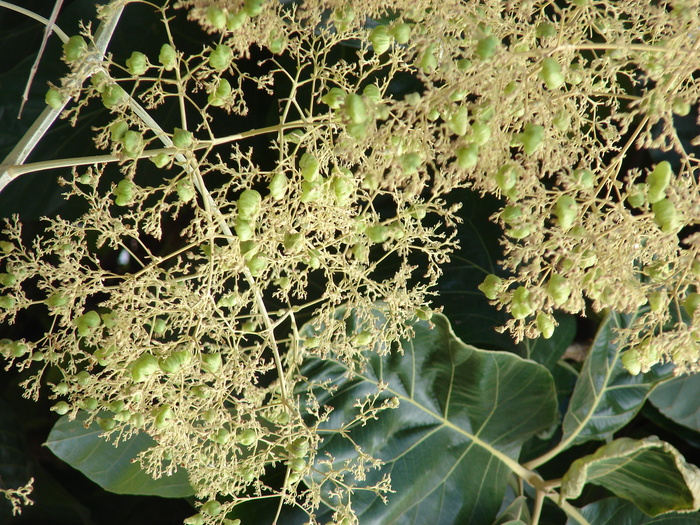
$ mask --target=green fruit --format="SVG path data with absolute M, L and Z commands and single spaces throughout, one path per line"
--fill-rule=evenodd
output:
M 244 9 L 235 13 L 229 14 L 227 18 L 226 26 L 229 31 L 234 31 L 240 28 L 246 22 L 249 17 L 248 13 Z
M 48 90 L 45 96 L 45 101 L 47 105 L 56 110 L 63 108 L 64 100 L 63 95 L 56 89 L 53 88 Z
M 501 278 L 493 274 L 488 274 L 485 279 L 477 288 L 490 300 L 495 300 L 503 288 L 503 282 Z
M 139 156 L 143 150 L 144 146 L 144 141 L 143 136 L 140 132 L 129 130 L 123 136 L 120 141 L 123 147 L 122 151 L 127 156 L 131 158 L 135 158 Z
M 184 525 L 204 525 L 204 517 L 200 514 L 198 513 L 187 518 L 183 521 Z
M 103 431 L 107 432 L 113 430 L 116 426 L 116 421 L 111 417 L 106 418 L 98 417 L 95 420 Z
M 570 195 L 561 195 L 555 205 L 555 214 L 558 220 L 559 226 L 565 231 L 569 230 L 577 218 L 578 214 L 578 205 L 575 198 Z
M 500 216 L 503 221 L 507 224 L 511 225 L 517 223 L 521 219 L 523 212 L 522 208 L 517 206 L 507 205 L 509 206 L 505 206 Z
M 14 246 L 13 243 L 6 241 L 0 241 L 0 249 L 4 254 L 8 254 L 12 252 L 14 250 Z
M 532 313 L 532 308 L 529 302 L 529 291 L 524 286 L 520 286 L 515 291 L 511 303 L 511 313 L 515 319 L 523 319 Z
M 129 369 L 131 373 L 132 380 L 137 383 L 142 382 L 159 370 L 159 364 L 157 358 L 151 354 L 145 353 L 138 358 L 129 365 Z
M 532 233 L 532 226 L 528 224 L 523 224 L 508 229 L 506 233 L 511 237 L 518 240 L 523 239 L 528 236 Z
M 368 119 L 367 108 L 363 99 L 360 95 L 354 94 L 349 94 L 345 96 L 344 105 L 344 113 L 351 123 L 360 125 L 365 123 Z
M 422 164 L 422 158 L 420 154 L 415 152 L 412 152 L 401 155 L 398 159 L 401 166 L 405 175 L 410 175 L 417 172 L 421 168 Z
M 201 509 L 200 509 L 202 513 L 213 516 L 218 516 L 221 512 L 221 505 L 217 500 L 209 501 L 202 505 Z
M 578 169 L 573 172 L 573 177 L 576 185 L 584 189 L 593 189 L 595 185 L 595 179 L 593 174 L 591 170 L 585 169 Z
M 666 291 L 655 291 L 650 294 L 648 298 L 648 302 L 650 306 L 651 311 L 655 312 L 659 312 L 664 309 L 665 309 L 668 301 L 668 297 Z
M 16 275 L 12 273 L 1 273 L 0 276 L 0 284 L 7 287 L 10 287 L 16 284 L 17 280 Z
M 683 302 L 683 307 L 690 317 L 693 317 L 694 313 L 700 306 L 700 293 L 689 293 Z
M 544 38 L 556 36 L 557 32 L 556 28 L 553 23 L 547 22 L 543 22 L 538 24 L 536 28 L 536 34 L 538 38 Z
M 406 44 L 410 40 L 411 32 L 411 26 L 407 23 L 399 23 L 392 27 L 390 31 L 391 36 L 393 37 L 398 44 Z
M 469 128 L 469 124 L 468 109 L 466 106 L 462 106 L 448 118 L 446 123 L 450 130 L 454 133 L 459 136 L 464 136 Z
M 251 220 L 256 217 L 260 209 L 262 198 L 258 191 L 250 189 L 246 189 L 240 195 L 237 202 L 238 216 L 243 220 Z
M 564 108 L 555 115 L 552 122 L 555 127 L 563 133 L 565 133 L 570 128 L 571 122 L 571 118 L 568 112 Z
M 306 467 L 306 463 L 303 458 L 293 458 L 288 461 L 288 465 L 290 469 L 291 470 L 295 472 L 303 472 Z
M 69 40 L 63 44 L 64 58 L 65 62 L 70 63 L 74 62 L 82 58 L 87 51 L 87 43 L 83 37 L 79 35 L 76 35 L 69 38 Z
M 194 186 L 192 182 L 188 179 L 182 179 L 176 184 L 176 189 L 179 199 L 183 202 L 188 202 L 192 200 L 196 195 L 196 191 Z
M 192 132 L 175 127 L 174 129 L 173 136 L 172 140 L 175 147 L 181 149 L 186 149 L 191 146 L 193 140 L 193 136 Z
M 93 310 L 91 310 L 73 320 L 73 322 L 77 328 L 79 335 L 84 336 L 90 335 L 101 323 L 101 319 L 98 313 Z
M 122 87 L 117 84 L 108 84 L 101 93 L 101 97 L 103 104 L 107 109 L 111 109 L 120 105 L 127 96 L 127 94 Z
M 206 14 L 208 23 L 216 29 L 221 30 L 225 28 L 227 24 L 227 18 L 226 14 L 223 9 L 215 5 L 210 5 L 207 10 L 207 14 Z
M 53 406 L 52 405 L 51 410 L 55 412 L 59 415 L 64 415 L 68 413 L 70 409 L 70 405 L 66 402 L 64 401 L 60 401 Z
M 218 71 L 225 71 L 229 66 L 233 57 L 233 50 L 228 46 L 220 43 L 215 49 L 210 52 L 208 60 L 209 65 L 214 69 Z
M 679 225 L 678 222 L 675 205 L 668 199 L 665 198 L 658 201 L 652 205 L 652 210 L 654 214 L 654 221 L 661 229 L 665 233 L 674 233 L 677 229 Z
M 117 185 L 114 191 L 116 197 L 115 200 L 115 204 L 122 206 L 128 205 L 132 202 L 133 198 L 133 190 L 135 186 L 133 182 L 127 179 L 122 179 Z
M 354 186 L 351 181 L 352 173 L 346 169 L 342 169 L 334 175 L 331 181 L 331 185 L 336 202 L 338 205 L 343 206 L 347 205 L 354 190 Z
M 374 51 L 377 55 L 380 55 L 387 51 L 391 46 L 391 36 L 387 27 L 383 25 L 379 25 L 371 31 L 369 39 L 372 44 Z
M 259 15 L 262 11 L 264 7 L 265 0 L 244 0 L 244 9 L 247 14 L 251 17 L 255 17 Z
M 363 89 L 363 96 L 372 101 L 376 103 L 381 103 L 381 93 L 378 86 L 375 84 L 367 84 Z
M 627 195 L 626 199 L 629 205 L 635 208 L 641 208 L 646 201 L 645 191 L 647 186 L 643 183 L 637 183 L 632 187 Z
M 476 51 L 476 55 L 482 60 L 489 60 L 493 57 L 500 42 L 498 38 L 492 35 L 486 37 L 479 40 L 477 44 Z
M 506 164 L 499 169 L 494 176 L 495 181 L 498 188 L 502 193 L 506 193 L 515 187 L 519 179 L 517 170 L 515 166 L 511 164 Z
M 238 216 L 235 222 L 234 228 L 238 237 L 240 241 L 247 241 L 253 238 L 255 229 L 254 222 L 245 220 Z
M 157 318 L 154 322 L 152 326 L 153 332 L 160 335 L 161 334 L 165 333 L 165 332 L 167 328 L 167 324 L 165 320 L 160 318 Z
M 390 236 L 390 230 L 387 226 L 379 225 L 374 225 L 366 228 L 365 233 L 373 243 L 379 244 L 384 242 L 388 240 Z
M 363 331 L 358 333 L 351 339 L 351 343 L 356 347 L 367 346 L 373 341 L 373 337 L 371 332 L 367 331 Z
M 435 44 L 433 43 L 426 48 L 420 56 L 418 62 L 417 66 L 425 73 L 429 73 L 436 69 L 438 65 L 437 57 L 436 59 L 435 54 Z
M 216 352 L 216 353 L 201 354 L 202 369 L 210 373 L 215 374 L 221 369 L 223 365 L 223 361 L 221 353 Z
M 279 200 L 283 199 L 286 193 L 287 189 L 288 180 L 286 176 L 283 172 L 277 172 L 273 177 L 268 186 L 268 189 L 271 197 L 275 200 Z
M 299 250 L 303 242 L 303 235 L 300 233 L 286 233 L 283 241 L 283 245 L 286 251 L 291 253 L 295 251 Z
M 165 70 L 168 71 L 172 70 L 176 67 L 177 63 L 177 54 L 174 48 L 169 44 L 163 44 L 160 50 L 158 61 L 163 65 Z
M 174 416 L 174 413 L 170 405 L 166 405 L 165 405 L 157 411 L 155 419 L 154 424 L 157 429 L 161 430 L 168 427 L 171 423 Z
M 541 332 L 543 339 L 549 339 L 553 334 L 555 327 L 553 319 L 549 316 L 541 312 L 537 316 L 536 321 L 537 329 Z
M 279 34 L 274 30 L 270 35 L 268 43 L 268 48 L 272 54 L 281 54 L 286 47 L 287 43 L 287 38 L 285 34 Z
M 641 371 L 641 366 L 639 353 L 637 349 L 631 349 L 622 353 L 620 358 L 622 364 L 627 371 L 632 375 L 638 375 Z
M 343 104 L 347 95 L 343 90 L 337 87 L 332 87 L 320 100 L 327 105 L 332 109 L 339 109 Z
M 257 442 L 257 435 L 255 430 L 249 428 L 244 430 L 241 434 L 237 435 L 237 441 L 241 444 L 245 446 L 250 446 Z
M 317 159 L 312 155 L 308 153 L 304 153 L 301 158 L 299 162 L 299 167 L 303 178 L 307 181 L 312 183 L 317 181 L 320 175 L 320 165 Z
M 306 437 L 300 437 L 295 439 L 292 443 L 290 443 L 286 446 L 286 450 L 295 458 L 301 458 L 305 457 L 309 450 L 309 443 Z
M 134 51 L 131 55 L 129 59 L 126 60 L 126 65 L 129 71 L 132 76 L 141 76 L 146 72 L 148 68 L 147 57 L 142 52 Z
M 457 148 L 457 165 L 460 169 L 467 170 L 474 167 L 479 160 L 479 147 L 475 144 L 469 144 L 461 148 Z
M 267 266 L 269 261 L 265 256 L 256 253 L 256 254 L 246 261 L 246 265 L 251 272 L 253 276 L 260 276 Z
M 116 142 L 121 140 L 129 129 L 128 123 L 122 120 L 118 120 L 110 125 L 110 132 L 111 140 Z
M 548 57 L 543 60 L 542 64 L 542 68 L 539 74 L 540 77 L 544 82 L 548 89 L 553 90 L 560 88 L 564 84 L 565 80 L 563 75 L 561 72 L 561 66 L 554 58 Z
M 322 185 L 323 179 L 321 178 L 315 182 L 303 181 L 301 185 L 302 191 L 300 197 L 300 201 L 303 203 L 310 203 L 318 201 L 323 195 L 323 191 Z
M 520 137 L 523 147 L 524 152 L 528 155 L 534 154 L 540 146 L 542 142 L 544 134 L 544 127 L 540 125 L 536 125 L 528 121 L 525 125 L 524 130 Z
M 653 204 L 665 198 L 665 192 L 671 180 L 673 173 L 670 163 L 666 161 L 661 161 L 647 177 L 646 181 L 648 188 L 647 198 L 649 203 Z
M 219 428 L 215 435 L 211 439 L 215 442 L 221 444 L 225 444 L 231 439 L 231 435 L 229 431 L 224 428 Z
M 691 107 L 690 103 L 686 100 L 679 97 L 675 97 L 672 104 L 672 109 L 673 113 L 681 117 L 686 116 L 690 113 Z
M 232 91 L 232 88 L 230 84 L 225 78 L 220 79 L 217 87 L 214 91 L 209 94 L 208 99 L 209 104 L 216 106 L 220 106 L 224 105 L 226 97 L 229 97 Z
M 164 153 L 160 153 L 152 157 L 150 157 L 150 161 L 159 168 L 163 168 L 169 164 L 171 157 Z
M 65 395 L 69 392 L 69 388 L 68 384 L 64 382 L 60 382 L 60 383 L 54 385 L 53 387 L 53 391 L 58 395 Z
M 477 145 L 482 146 L 486 145 L 489 141 L 491 137 L 492 132 L 490 126 L 483 122 L 477 121 L 472 124 L 471 135 L 472 139 Z
M 566 278 L 558 274 L 553 274 L 550 278 L 547 287 L 547 291 L 556 306 L 560 306 L 566 303 L 570 296 L 572 289 L 571 285 Z

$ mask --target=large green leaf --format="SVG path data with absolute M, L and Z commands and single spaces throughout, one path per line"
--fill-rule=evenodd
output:
M 77 418 L 71 421 L 64 415 L 56 423 L 50 433 L 46 445 L 55 455 L 84 474 L 90 479 L 106 490 L 120 494 L 151 495 L 173 498 L 178 498 L 193 495 L 194 491 L 189 483 L 186 471 L 180 469 L 170 476 L 164 476 L 158 479 L 154 479 L 143 471 L 135 460 L 138 454 L 155 444 L 150 436 L 141 433 L 115 446 L 100 436 L 103 432 L 95 422 L 86 429 L 84 425 L 86 415 L 80 411 Z
M 625 425 L 637 414 L 653 386 L 672 375 L 672 367 L 668 365 L 654 367 L 647 373 L 633 376 L 623 367 L 619 358 L 622 349 L 614 342 L 616 336 L 615 329 L 627 324 L 628 320 L 619 314 L 611 313 L 605 318 L 600 327 L 580 374 L 563 421 L 563 432 L 562 443 L 568 446 L 579 444 L 592 440 L 605 440 Z
M 563 477 L 560 494 L 562 499 L 574 499 L 580 495 L 585 484 L 590 483 L 604 487 L 619 497 L 631 501 L 645 513 L 654 516 L 672 511 L 697 511 L 700 507 L 700 469 L 686 461 L 674 447 L 654 436 L 639 440 L 621 438 L 599 448 L 595 453 L 576 460 Z
M 607 498 L 588 505 L 581 509 L 581 514 L 590 524 L 599 525 L 700 525 L 700 514 L 672 513 L 654 517 L 646 515 L 630 502 L 617 498 Z M 573 518 L 569 518 L 566 525 L 578 525 L 577 521 Z
M 383 356 L 368 352 L 368 365 L 362 373 L 353 372 L 340 361 L 311 359 L 304 364 L 302 372 L 312 382 L 331 381 L 337 388 L 333 395 L 322 389 L 316 391 L 319 403 L 335 407 L 323 428 L 340 428 L 355 418 L 357 400 L 376 392 L 381 381 L 386 384 L 382 398 L 396 397 L 401 401 L 397 409 L 383 411 L 377 419 L 352 429 L 349 436 L 365 453 L 382 460 L 385 467 L 368 475 L 368 483 L 375 483 L 386 473 L 391 473 L 393 490 L 385 504 L 371 492 L 356 490 L 353 504 L 362 525 L 398 523 L 485 524 L 494 520 L 503 501 L 507 481 L 513 470 L 520 468 L 517 462 L 522 444 L 536 433 L 556 422 L 556 398 L 552 376 L 545 367 L 507 352 L 484 351 L 465 344 L 455 336 L 446 317 L 435 314 L 432 320 L 434 327 L 423 321 L 414 325 L 415 337 L 402 343 L 403 353 L 396 352 Z M 339 434 L 333 434 L 323 442 L 319 457 L 330 454 L 336 467 L 357 454 L 351 443 Z M 362 486 L 360 481 L 345 479 L 346 483 Z M 327 467 L 317 463 L 316 468 L 322 473 Z M 331 507 L 335 502 L 325 499 Z
M 700 397 L 700 375 L 695 374 L 687 376 L 681 376 L 660 384 L 654 389 L 649 398 L 650 402 L 665 416 L 675 422 L 696 431 L 700 431 L 700 405 L 698 401 Z

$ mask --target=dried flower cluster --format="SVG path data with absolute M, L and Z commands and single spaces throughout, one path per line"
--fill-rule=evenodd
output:
M 39 340 L 2 341 L 2 355 L 16 366 L 37 371 L 25 385 L 27 396 L 38 397 L 45 371 L 59 368 L 64 380 L 49 386 L 59 415 L 87 411 L 115 441 L 145 431 L 158 442 L 141 460 L 155 477 L 185 467 L 203 505 L 189 523 L 226 523 L 226 512 L 242 500 L 278 494 L 280 503 L 304 508 L 313 523 L 322 488 L 311 473 L 325 411 L 310 394 L 298 369 L 304 357 L 331 355 L 361 369 L 367 348 L 388 351 L 393 343 L 410 334 L 405 321 L 429 315 L 429 297 L 452 250 L 458 207 L 447 207 L 444 196 L 456 188 L 471 187 L 503 198 L 503 210 L 494 218 L 504 226 L 507 277 L 488 276 L 481 289 L 514 317 L 507 325 L 516 338 L 552 335 L 555 308 L 582 314 L 588 298 L 595 309 L 634 311 L 648 303 L 650 309 L 620 336 L 630 347 L 624 362 L 633 373 L 670 358 L 682 368 L 697 368 L 700 315 L 700 241 L 692 232 L 700 217 L 697 164 L 675 132 L 674 117 L 687 114 L 698 99 L 699 15 L 692 2 L 624 3 L 576 0 L 562 8 L 547 2 L 396 1 L 388 14 L 385 3 L 318 0 L 287 4 L 261 0 L 192 0 L 159 6 L 165 37 L 157 57 L 136 50 L 123 64 L 95 52 L 88 27 L 63 46 L 70 74 L 46 96 L 48 104 L 76 101 L 64 116 L 77 121 L 89 101 L 102 103 L 112 121 L 96 131 L 95 144 L 108 153 L 64 182 L 69 198 L 85 200 L 90 210 L 77 220 L 50 219 L 43 237 L 27 240 L 18 221 L 7 222 L 0 248 L 0 320 L 11 323 L 19 312 L 43 304 L 51 316 L 51 326 Z M 278 96 L 279 122 L 222 136 L 215 132 L 217 120 L 258 110 L 245 99 L 255 88 Z M 343 472 L 324 472 L 323 483 L 333 487 L 338 523 L 353 523 L 352 488 L 339 482 L 348 471 L 359 479 L 377 463 L 360 454 Z M 213 41 L 196 54 L 183 53 L 169 30 L 171 17 L 185 14 Z M 651 172 L 622 171 L 624 156 L 634 147 L 676 152 L 679 163 L 659 162 Z M 238 68 L 255 46 L 267 51 L 258 76 Z M 260 477 L 272 464 L 288 467 L 282 488 L 266 486 Z M 179 125 L 165 130 L 153 116 L 164 106 L 179 113 Z M 164 224 L 185 217 L 177 245 L 163 241 Z M 367 322 L 353 331 L 337 313 L 341 305 Z M 103 254 L 113 252 L 127 257 L 128 268 L 113 268 Z M 358 408 L 358 422 L 381 409 L 368 400 Z M 301 338 L 300 323 L 313 317 L 315 336 Z M 400 78 L 418 79 L 415 91 L 397 87 Z M 264 152 L 247 145 L 251 137 L 266 137 Z M 378 307 L 386 321 L 378 327 L 372 312 Z M 115 3 L 103 7 L 102 17 L 113 17 Z M 390 488 L 386 479 L 374 489 L 381 495 Z M 142 173 L 158 169 L 158 183 Z

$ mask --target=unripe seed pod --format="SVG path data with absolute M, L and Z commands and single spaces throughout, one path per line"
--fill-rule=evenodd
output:
M 519 221 L 522 216 L 523 212 L 521 207 L 509 205 L 505 206 L 500 216 L 504 223 L 509 224 L 513 224 Z
M 511 304 L 511 313 L 515 319 L 523 319 L 532 313 L 532 308 L 529 301 L 529 291 L 524 286 L 520 286 L 515 290 Z
M 503 288 L 503 282 L 501 278 L 493 274 L 488 274 L 485 279 L 477 288 L 490 300 L 495 300 Z
M 547 22 L 543 22 L 538 24 L 536 28 L 536 34 L 538 38 L 544 38 L 556 36 L 557 32 L 556 28 L 553 23 Z
M 16 302 L 14 298 L 10 296 L 2 295 L 4 296 L 0 296 L 0 308 L 6 309 L 8 310 L 13 308 Z
M 64 401 L 60 401 L 53 406 L 52 405 L 51 410 L 55 412 L 59 415 L 64 415 L 68 413 L 70 409 L 70 405 L 66 402 Z
M 536 321 L 537 329 L 541 332 L 543 339 L 549 339 L 553 334 L 555 327 L 554 323 L 552 319 L 549 315 L 540 312 L 537 316 Z
M 230 432 L 224 428 L 219 428 L 215 435 L 211 439 L 215 442 L 221 444 L 226 444 L 230 440 L 231 436 Z
M 351 342 L 354 346 L 359 347 L 368 345 L 372 342 L 373 338 L 371 332 L 367 331 L 363 331 L 359 333 L 352 337 Z
M 691 293 L 686 296 L 683 302 L 683 307 L 690 317 L 693 317 L 694 313 L 700 306 L 700 293 Z
M 254 224 L 250 221 L 243 220 L 239 215 L 236 219 L 234 227 L 237 235 L 240 241 L 244 242 L 249 240 L 253 238 L 254 234 Z
M 368 119 L 367 109 L 364 101 L 360 95 L 354 94 L 348 94 L 345 98 L 343 107 L 346 117 L 354 124 L 364 124 Z
M 647 185 L 643 183 L 637 183 L 632 187 L 627 195 L 626 199 L 629 205 L 635 208 L 641 208 L 644 204 L 646 200 L 645 192 Z
M 188 179 L 182 179 L 176 184 L 176 189 L 178 196 L 182 202 L 189 202 L 195 197 L 196 193 L 195 188 L 192 182 Z
M 146 55 L 138 51 L 134 51 L 131 55 L 129 59 L 126 60 L 126 65 L 129 71 L 132 76 L 141 76 L 146 72 L 148 68 L 147 59 Z
M 169 44 L 163 44 L 160 50 L 158 61 L 163 65 L 165 70 L 168 71 L 172 70 L 176 67 L 177 63 L 177 54 L 174 48 Z
M 654 216 L 654 221 L 661 229 L 665 233 L 674 233 L 678 227 L 678 223 L 675 205 L 668 199 L 664 198 L 651 205 Z
M 80 402 L 80 408 L 81 408 L 87 411 L 94 411 L 97 407 L 99 403 L 98 403 L 97 399 L 91 397 L 85 399 Z
M 454 133 L 459 136 L 464 136 L 469 128 L 469 124 L 468 109 L 466 106 L 462 106 L 448 118 L 446 123 L 450 130 Z
M 638 375 L 641 371 L 641 365 L 639 357 L 639 353 L 637 349 L 630 349 L 621 354 L 621 362 L 625 369 L 632 375 Z
M 554 117 L 552 122 L 555 127 L 564 134 L 570 128 L 571 122 L 571 118 L 568 112 L 565 109 L 561 109 Z
M 264 0 L 244 0 L 244 9 L 247 14 L 251 17 L 255 17 L 259 15 L 262 11 L 264 7 Z
M 200 514 L 199 513 L 194 515 L 187 518 L 183 521 L 184 525 L 204 525 L 204 517 Z
M 369 226 L 365 231 L 365 233 L 373 243 L 379 244 L 384 242 L 388 240 L 390 236 L 390 230 L 387 226 L 379 225 Z
M 268 264 L 268 259 L 264 256 L 258 253 L 257 253 L 250 258 L 250 259 L 246 261 L 246 265 L 251 272 L 252 276 L 258 276 L 262 274 Z
M 0 284 L 7 287 L 13 286 L 17 281 L 16 275 L 12 273 L 4 273 L 0 274 Z
M 157 358 L 151 354 L 145 353 L 130 364 L 129 368 L 131 372 L 131 376 L 134 382 L 139 383 L 144 381 L 151 375 L 158 371 L 159 367 Z
M 170 156 L 165 153 L 160 153 L 150 158 L 151 162 L 159 168 L 163 168 L 168 165 L 171 159 Z
M 646 182 L 648 186 L 648 192 L 647 197 L 649 203 L 653 204 L 661 200 L 666 196 L 665 192 L 670 182 L 673 172 L 670 163 L 666 161 L 661 161 L 647 177 Z
M 651 311 L 658 312 L 666 308 L 668 301 L 668 297 L 666 292 L 662 291 L 656 291 L 649 294 L 648 300 L 650 307 Z
M 477 44 L 476 51 L 476 55 L 482 60 L 490 60 L 494 55 L 496 51 L 497 47 L 500 43 L 499 39 L 493 35 L 490 35 L 486 37 L 479 40 Z
M 112 363 L 112 359 L 109 358 L 115 351 L 115 346 L 110 346 L 108 347 L 103 347 L 99 348 L 95 351 L 93 355 L 96 360 L 100 366 L 108 366 Z
M 403 170 L 404 174 L 409 175 L 417 172 L 422 164 L 422 159 L 420 154 L 415 152 L 411 152 L 400 156 L 399 161 Z
M 192 144 L 193 140 L 193 136 L 192 132 L 175 127 L 173 135 L 173 145 L 177 148 L 182 149 L 186 149 Z
M 45 100 L 46 104 L 52 108 L 57 110 L 63 107 L 64 98 L 62 94 L 57 90 L 52 88 L 48 90 L 45 96 Z
M 559 226 L 565 231 L 569 230 L 577 218 L 578 212 L 578 205 L 574 197 L 570 195 L 561 195 L 558 199 L 555 205 L 555 214 L 558 220 Z
M 116 142 L 121 140 L 129 129 L 128 124 L 122 120 L 118 120 L 110 125 L 110 132 L 111 140 Z
M 561 66 L 554 58 L 548 57 L 543 60 L 542 68 L 539 74 L 540 77 L 544 82 L 548 89 L 553 90 L 557 89 L 563 85 L 565 81 L 563 74 L 561 72 Z
M 584 189 L 593 189 L 595 184 L 594 176 L 591 170 L 585 169 L 578 169 L 573 172 L 573 177 L 576 184 L 580 187 Z
M 326 104 L 332 109 L 339 109 L 343 104 L 347 95 L 342 89 L 337 87 L 332 87 L 321 99 L 322 102 Z
M 117 84 L 108 84 L 101 93 L 101 97 L 103 104 L 107 109 L 111 109 L 121 104 L 123 100 L 127 97 L 127 93 Z
M 303 458 L 293 458 L 288 461 L 288 465 L 290 469 L 291 470 L 295 472 L 303 472 L 306 467 L 306 463 Z
M 419 57 L 418 66 L 424 73 L 429 73 L 436 69 L 438 65 L 438 61 L 434 54 L 435 48 L 435 44 L 433 43 L 428 46 Z
M 232 88 L 228 80 L 221 78 L 218 83 L 217 87 L 213 92 L 209 94 L 208 101 L 211 105 L 216 106 L 222 106 L 224 103 L 226 98 L 229 97 L 232 91 Z
M 237 436 L 237 441 L 241 444 L 245 446 L 250 446 L 257 442 L 257 435 L 254 429 L 247 428 L 242 433 Z
M 349 198 L 353 193 L 354 187 L 350 179 L 352 173 L 348 170 L 343 168 L 332 177 L 331 184 L 336 202 L 339 206 L 344 206 L 348 204 Z
M 162 429 L 166 428 L 171 424 L 174 414 L 170 405 L 165 404 L 156 414 L 154 424 L 157 429 Z
M 222 357 L 220 353 L 216 352 L 216 353 L 201 354 L 202 367 L 205 371 L 214 374 L 218 372 L 222 368 L 223 364 Z
M 78 317 L 74 321 L 75 326 L 76 325 L 79 335 L 84 336 L 88 335 L 94 331 L 101 323 L 101 319 L 98 313 L 95 310 L 91 310 Z
M 363 96 L 372 101 L 376 103 L 381 102 L 381 93 L 378 86 L 375 84 L 367 84 L 363 89 Z
M 432 310 L 431 310 L 427 308 L 420 308 L 416 310 L 415 314 L 416 316 L 419 320 L 428 321 L 432 318 L 433 314 Z
M 289 232 L 284 235 L 283 245 L 286 251 L 292 253 L 300 249 L 303 241 L 303 235 L 300 233 L 295 233 Z
M 209 66 L 218 71 L 225 71 L 229 66 L 233 57 L 233 50 L 228 46 L 220 43 L 215 49 L 210 52 L 208 60 Z
M 64 382 L 61 382 L 53 386 L 53 390 L 56 394 L 61 395 L 65 395 L 69 392 L 69 388 L 68 384 Z
M 309 443 L 306 437 L 300 437 L 295 439 L 292 443 L 287 444 L 286 449 L 293 457 L 297 458 L 301 458 L 305 457 L 309 450 Z
M 97 417 L 95 420 L 103 431 L 107 432 L 113 430 L 116 426 L 116 421 L 111 417 L 105 418 Z
M 123 136 L 120 141 L 123 146 L 122 150 L 125 155 L 131 158 L 135 158 L 139 156 L 143 149 L 144 145 L 143 135 L 140 132 L 129 130 Z
M 323 179 L 319 178 L 316 182 L 303 181 L 301 185 L 302 191 L 300 197 L 300 201 L 305 204 L 318 201 L 323 195 L 323 189 L 322 185 Z
M 286 47 L 287 43 L 287 36 L 283 33 L 281 34 L 276 31 L 272 31 L 269 37 L 268 44 L 268 48 L 272 54 L 281 54 Z
M 532 226 L 529 224 L 521 224 L 523 225 L 516 226 L 508 229 L 506 233 L 511 237 L 518 240 L 523 239 L 528 236 L 532 233 Z
M 188 350 L 181 350 L 172 353 L 171 355 L 165 358 L 161 358 L 159 361 L 159 366 L 162 371 L 168 374 L 173 374 L 179 371 L 182 367 L 187 365 L 190 362 L 192 355 Z
M 268 186 L 268 188 L 271 197 L 275 200 L 281 200 L 285 196 L 287 188 L 288 180 L 286 176 L 283 172 L 277 172 L 273 177 Z
M 540 146 L 542 142 L 544 134 L 544 126 L 534 124 L 528 121 L 525 125 L 524 130 L 520 137 L 523 145 L 523 151 L 528 155 L 534 154 Z
M 76 35 L 69 38 L 69 40 L 63 44 L 64 58 L 65 62 L 70 63 L 77 61 L 87 52 L 87 43 L 83 37 L 79 35 Z
M 560 306 L 566 303 L 570 296 L 572 288 L 567 279 L 559 274 L 553 274 L 550 278 L 547 288 L 547 291 L 556 306 Z
M 488 143 L 491 137 L 492 132 L 490 126 L 483 122 L 477 121 L 472 124 L 471 135 L 472 139 L 477 145 L 482 146 Z
M 495 181 L 498 188 L 501 192 L 505 193 L 514 188 L 518 181 L 518 173 L 516 167 L 511 164 L 506 164 L 499 169 L 494 176 Z
M 391 34 L 398 44 L 406 44 L 410 40 L 411 32 L 411 26 L 407 23 L 399 23 L 393 27 L 390 31 Z
M 117 185 L 114 191 L 116 197 L 115 200 L 115 204 L 122 206 L 128 205 L 132 202 L 133 198 L 133 192 L 134 186 L 133 182 L 127 179 L 122 179 Z
M 691 107 L 690 103 L 686 100 L 679 97 L 675 97 L 672 104 L 672 109 L 673 113 L 681 117 L 686 116 L 690 113 Z
M 242 192 L 237 201 L 238 217 L 244 220 L 251 220 L 256 217 L 260 209 L 262 198 L 259 192 L 251 189 L 247 189 Z
M 320 165 L 317 159 L 312 155 L 308 153 L 304 153 L 301 158 L 299 162 L 299 166 L 302 176 L 306 181 L 311 182 L 316 182 L 320 175 L 319 176 Z
M 235 13 L 229 14 L 227 18 L 226 26 L 229 31 L 234 31 L 238 29 L 248 20 L 249 16 L 245 10 L 242 10 Z
M 387 51 L 391 46 L 391 38 L 389 31 L 387 27 L 383 25 L 379 25 L 372 30 L 369 38 L 374 50 L 377 55 L 380 55 Z
M 226 27 L 227 21 L 227 17 L 225 12 L 219 7 L 215 5 L 210 5 L 207 10 L 207 22 L 216 29 L 220 30 Z
M 352 254 L 355 259 L 362 263 L 367 263 L 369 255 L 369 248 L 366 244 L 358 243 L 353 246 L 352 250 Z

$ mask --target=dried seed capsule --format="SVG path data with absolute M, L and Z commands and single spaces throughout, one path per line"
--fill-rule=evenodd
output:
M 500 292 L 502 291 L 503 286 L 503 282 L 501 278 L 493 274 L 488 274 L 485 279 L 477 288 L 490 300 L 495 300 Z
M 177 63 L 177 54 L 174 48 L 169 44 L 163 44 L 160 50 L 158 61 L 163 65 L 165 70 L 168 71 L 172 70 L 176 67 Z
M 666 190 L 673 174 L 670 163 L 666 161 L 661 161 L 647 177 L 646 181 L 648 188 L 647 198 L 649 203 L 653 204 L 663 199 L 666 195 Z
M 134 51 L 131 55 L 129 59 L 126 60 L 126 65 L 129 71 L 132 76 L 141 76 L 147 71 L 148 67 L 147 59 L 146 55 L 138 51 Z
M 387 51 L 391 46 L 391 37 L 389 31 L 387 27 L 383 25 L 379 25 L 372 30 L 369 38 L 374 50 L 377 55 L 380 55 Z

